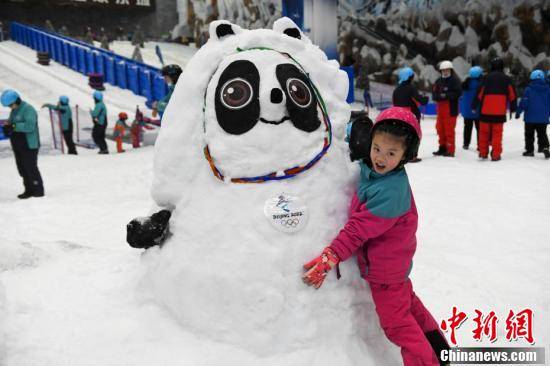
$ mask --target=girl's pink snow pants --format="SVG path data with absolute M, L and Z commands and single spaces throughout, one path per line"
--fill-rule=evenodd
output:
M 381 326 L 389 340 L 400 347 L 405 366 L 436 366 L 440 365 L 432 348 L 425 335 L 429 331 L 438 330 L 438 324 L 413 291 L 411 282 L 408 278 L 405 282 L 394 284 L 381 284 L 369 282 L 373 298 L 380 321 Z

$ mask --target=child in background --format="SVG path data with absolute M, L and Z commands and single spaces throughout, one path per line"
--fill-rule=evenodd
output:
M 437 79 L 432 89 L 433 100 L 437 102 L 437 113 L 436 130 L 438 135 L 439 149 L 432 153 L 437 156 L 455 157 L 455 133 L 456 121 L 459 111 L 459 98 L 462 92 L 460 81 L 453 69 L 453 64 L 447 60 L 441 62 L 439 66 L 441 77 Z
M 328 247 L 324 249 L 321 255 L 303 266 L 307 271 L 303 276 L 304 282 L 317 288 L 321 286 L 328 272 L 340 262 L 357 255 L 361 275 L 369 284 L 381 325 L 388 339 L 400 347 L 405 366 L 420 365 L 440 366 L 440 351 L 449 347 L 435 320 L 413 291 L 412 284 L 408 276 L 412 267 L 412 259 L 416 249 L 416 235 L 418 215 L 404 165 L 415 156 L 422 135 L 416 118 L 407 108 L 391 107 L 378 115 L 371 133 L 370 154 L 361 161 L 361 177 L 356 193 L 352 199 L 348 222 Z
M 546 130 L 549 122 L 550 112 L 550 84 L 546 83 L 543 71 L 539 70 L 534 70 L 529 77 L 531 81 L 525 90 L 518 107 L 515 117 L 518 118 L 524 110 L 525 132 L 525 151 L 522 156 L 534 157 L 534 135 L 536 130 L 538 143 L 538 152 L 542 152 L 546 159 L 550 159 L 549 142 Z
M 392 102 L 394 106 L 403 107 L 409 109 L 414 114 L 420 124 L 421 114 L 419 107 L 421 105 L 426 105 L 430 99 L 426 96 L 420 95 L 416 87 L 412 83 L 415 75 L 413 70 L 409 67 L 404 67 L 399 72 L 398 87 L 393 91 L 392 98 Z M 422 161 L 416 156 L 409 161 L 413 163 Z
M 122 153 L 126 151 L 122 148 L 122 140 L 124 136 L 125 132 L 125 129 L 130 127 L 126 124 L 126 120 L 128 119 L 128 115 L 124 112 L 120 112 L 118 116 L 119 118 L 116 123 L 114 129 L 114 137 L 116 142 L 117 150 L 118 153 Z
M 42 105 L 42 108 L 46 107 L 51 110 L 59 111 L 61 120 L 63 137 L 68 148 L 68 154 L 72 154 L 77 155 L 76 147 L 73 140 L 73 128 L 72 113 L 71 108 L 69 104 L 69 98 L 66 96 L 60 96 L 59 101 L 57 105 L 50 104 L 46 104 Z
M 469 71 L 469 76 L 462 84 L 462 88 L 463 94 L 460 107 L 464 120 L 463 143 L 463 147 L 466 151 L 468 149 L 471 141 L 472 131 L 475 124 L 476 131 L 476 147 L 477 145 L 477 138 L 479 135 L 479 108 L 473 109 L 472 104 L 477 95 L 478 90 L 482 80 L 483 69 L 478 66 L 474 66 Z

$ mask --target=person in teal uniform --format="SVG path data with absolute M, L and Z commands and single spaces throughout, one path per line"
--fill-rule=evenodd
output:
M 95 106 L 93 110 L 90 111 L 93 123 L 92 136 L 94 142 L 99 148 L 99 154 L 108 154 L 108 148 L 105 139 L 105 133 L 107 125 L 107 110 L 105 105 L 103 101 L 103 94 L 99 91 L 94 91 L 93 95 Z
M 9 107 L 11 111 L 8 119 L 8 123 L 3 126 L 3 131 L 6 136 L 10 136 L 10 141 L 15 158 L 18 171 L 23 180 L 24 188 L 24 192 L 17 197 L 20 199 L 26 199 L 32 197 L 44 197 L 44 192 L 43 181 L 37 165 L 37 161 L 40 144 L 39 132 L 37 120 L 37 112 L 31 105 L 22 100 L 19 94 L 15 90 L 9 89 L 3 92 L 0 97 L 0 103 L 5 107 Z
M 73 129 L 72 112 L 71 108 L 69 104 L 69 97 L 62 95 L 64 96 L 60 96 L 57 105 L 50 104 L 48 103 L 43 105 L 42 108 L 47 107 L 48 109 L 58 111 L 60 114 L 62 129 L 63 137 L 68 149 L 68 154 L 72 154 L 77 155 L 75 144 L 73 140 Z
M 162 117 L 171 97 L 174 90 L 176 84 L 183 70 L 179 66 L 175 64 L 171 64 L 166 66 L 162 68 L 161 72 L 168 86 L 168 92 L 161 100 L 153 102 L 153 116 L 157 113 Z

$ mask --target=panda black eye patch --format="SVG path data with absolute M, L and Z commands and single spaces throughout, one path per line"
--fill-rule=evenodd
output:
M 318 119 L 317 106 L 317 100 L 312 87 L 307 77 L 293 64 L 281 64 L 276 66 L 276 77 L 282 89 L 286 96 L 286 106 L 289 113 L 290 119 L 294 126 L 299 129 L 306 132 L 312 132 L 318 129 L 322 122 Z
M 219 124 L 222 129 L 229 134 L 238 135 L 244 134 L 253 128 L 259 120 L 260 113 L 259 92 L 259 84 L 260 76 L 256 67 L 252 62 L 245 60 L 237 60 L 228 65 L 222 73 L 216 87 L 215 98 L 215 106 L 216 116 Z

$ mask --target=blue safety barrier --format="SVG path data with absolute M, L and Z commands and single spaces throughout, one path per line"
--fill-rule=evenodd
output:
M 159 100 L 163 98 L 167 93 L 167 88 L 166 83 L 162 75 L 158 73 L 157 73 L 153 75 L 152 90 L 152 99 L 155 100 Z
M 73 70 L 77 71 L 79 70 L 79 66 L 77 46 L 76 46 L 73 44 L 68 44 L 70 56 L 70 66 Z
M 127 78 L 128 88 L 134 92 L 134 94 L 140 95 L 139 83 L 138 66 L 134 64 L 128 64 L 127 67 Z
M 82 47 L 78 47 L 77 49 L 78 57 L 78 71 L 83 74 L 87 74 L 86 57 L 86 49 Z
M 94 59 L 94 54 L 92 50 L 91 49 L 87 49 L 85 50 L 86 56 L 86 60 L 87 74 L 94 73 L 96 73 L 96 69 Z
M 95 51 L 92 51 L 94 56 L 95 72 L 101 74 L 105 76 L 104 65 L 104 58 L 103 54 Z
M 139 84 L 140 92 L 139 94 L 145 97 L 148 101 L 153 99 L 152 98 L 152 91 L 151 74 L 149 70 L 139 67 L 138 68 L 138 72 Z
M 112 85 L 117 85 L 116 80 L 116 74 L 115 63 L 114 58 L 106 55 L 104 57 L 103 55 L 104 63 L 104 68 L 105 82 L 106 82 Z
M 68 67 L 71 67 L 71 59 L 70 48 L 70 44 L 66 42 L 64 42 L 62 43 L 63 55 L 63 64 Z
M 116 73 L 115 77 L 116 81 L 116 85 L 124 89 L 128 89 L 127 73 L 126 62 L 123 60 L 119 59 L 115 59 L 115 67 Z
M 159 100 L 167 94 L 167 86 L 161 74 L 159 69 L 130 59 L 75 39 L 46 31 L 37 27 L 25 25 L 15 22 L 10 23 L 10 33 L 13 40 L 37 51 L 48 52 L 53 60 L 85 75 L 92 73 L 102 73 L 107 83 L 126 89 L 132 90 L 135 94 L 145 96 L 149 104 L 154 100 Z

